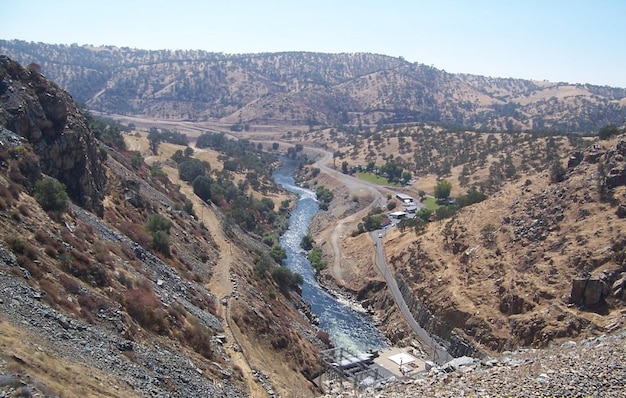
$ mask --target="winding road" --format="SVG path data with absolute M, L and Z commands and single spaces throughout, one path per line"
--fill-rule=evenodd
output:
M 406 321 L 422 342 L 428 345 L 432 351 L 433 355 L 433 360 L 437 363 L 445 363 L 454 358 L 424 330 L 414 318 L 406 303 L 402 294 L 399 289 L 393 273 L 389 271 L 385 260 L 384 247 L 384 238 L 385 232 L 378 231 L 369 232 L 375 247 L 375 262 L 378 269 L 383 276 L 393 296 L 395 303 Z

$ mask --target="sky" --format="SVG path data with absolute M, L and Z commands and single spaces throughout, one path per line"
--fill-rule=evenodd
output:
M 176 1 L 146 0 L 0 0 L 0 39 L 14 39 L 55 44 L 106 45 L 144 49 L 172 49 L 201 50 L 230 54 L 293 51 L 344 53 L 364 52 L 388 55 L 431 66 L 453 73 L 467 73 L 495 77 L 547 80 L 555 82 L 586 83 L 626 88 L 626 36 L 624 32 L 626 0 L 456 0 L 290 0 L 180 0 Z

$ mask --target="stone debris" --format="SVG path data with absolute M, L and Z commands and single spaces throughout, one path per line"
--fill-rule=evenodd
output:
M 579 342 L 569 341 L 543 349 L 521 349 L 514 352 L 504 352 L 497 358 L 480 360 L 467 357 L 457 358 L 440 367 L 435 367 L 427 372 L 410 379 L 382 384 L 362 389 L 356 389 L 339 381 L 325 383 L 326 397 L 394 398 L 415 397 L 473 397 L 477 398 L 498 397 L 626 397 L 626 332 L 622 331 L 612 335 L 604 335 L 583 340 Z

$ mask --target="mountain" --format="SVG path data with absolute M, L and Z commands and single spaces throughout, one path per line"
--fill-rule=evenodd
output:
M 424 122 L 491 131 L 555 130 L 565 132 L 594 132 L 606 124 L 623 125 L 626 121 L 626 89 L 600 86 L 498 78 L 449 73 L 418 63 L 411 63 L 399 58 L 366 53 L 334 54 L 295 52 L 230 55 L 200 51 L 166 50 L 152 51 L 126 48 L 44 44 L 1 40 L 0 52 L 24 64 L 38 63 L 44 73 L 94 111 L 124 115 L 138 115 L 177 120 L 210 121 L 232 125 L 235 130 L 266 124 L 297 125 L 365 125 Z
M 308 379 L 319 370 L 318 355 L 329 340 L 312 327 L 308 307 L 297 292 L 273 278 L 272 271 L 283 270 L 268 254 L 286 222 L 288 209 L 274 210 L 274 201 L 290 203 L 289 197 L 279 196 L 269 174 L 275 160 L 244 141 L 227 140 L 217 134 L 215 144 L 189 151 L 181 135 L 178 144 L 162 141 L 157 152 L 150 146 L 146 131 L 130 133 L 122 126 L 95 118 L 78 109 L 69 94 L 45 78 L 34 64 L 27 69 L 3 55 L 0 59 L 0 283 L 0 396 L 105 396 L 118 397 L 159 396 L 178 397 L 201 396 L 230 397 L 285 395 L 297 390 L 303 396 L 312 396 L 316 388 Z M 217 174 L 203 176 L 211 191 L 211 206 L 198 199 L 189 183 L 180 180 L 179 166 L 171 155 L 180 152 L 180 169 L 209 168 Z M 228 162 L 246 166 L 245 173 L 223 165 Z M 245 180 L 253 174 L 256 191 Z M 282 281 L 292 274 L 282 271 Z M 260 201 L 261 191 L 268 197 Z

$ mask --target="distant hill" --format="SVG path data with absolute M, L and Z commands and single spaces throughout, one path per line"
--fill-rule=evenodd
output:
M 25 65 L 32 63 L 39 64 L 46 75 L 94 110 L 108 113 L 227 123 L 240 128 L 255 124 L 312 125 L 365 125 L 426 122 L 492 131 L 552 130 L 567 132 L 583 132 L 596 131 L 606 124 L 626 124 L 626 89 L 589 85 L 497 78 L 451 73 L 421 64 L 408 62 L 400 58 L 366 53 L 334 54 L 295 52 L 230 55 L 200 51 L 165 50 L 154 51 L 124 48 L 50 44 L 0 40 L 0 52 Z

